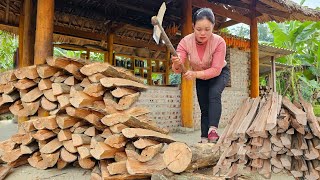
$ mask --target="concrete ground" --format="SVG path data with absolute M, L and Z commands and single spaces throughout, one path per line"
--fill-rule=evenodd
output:
M 7 176 L 6 180 L 85 180 L 90 179 L 91 170 L 84 170 L 80 168 L 73 167 L 69 167 L 62 170 L 60 170 L 53 168 L 46 170 L 39 170 L 32 167 L 28 165 L 24 165 L 26 166 L 19 167 L 15 169 Z M 0 122 L 0 141 L 6 140 L 12 135 L 17 132 L 17 125 L 10 120 L 4 120 Z M 200 140 L 200 131 L 194 131 L 187 133 L 171 133 L 170 135 L 178 141 L 186 142 L 189 146 L 196 143 Z M 276 174 L 271 176 L 273 180 L 292 180 L 295 179 L 285 174 Z M 263 179 L 259 175 L 255 174 L 247 174 L 248 179 L 256 180 L 257 179 Z M 208 174 L 212 171 L 211 167 L 210 169 L 204 171 L 203 173 Z M 223 129 L 217 130 L 222 134 Z

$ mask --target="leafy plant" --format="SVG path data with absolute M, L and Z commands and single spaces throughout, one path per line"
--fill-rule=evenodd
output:
M 18 44 L 18 37 L 5 31 L 0 31 L 0 71 L 2 72 L 11 69 L 13 69 L 14 63 L 14 59 L 13 61 L 15 51 L 17 50 Z

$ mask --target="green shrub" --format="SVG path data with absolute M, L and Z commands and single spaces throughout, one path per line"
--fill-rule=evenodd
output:
M 320 117 L 320 105 L 313 105 L 314 110 L 314 114 L 318 117 Z

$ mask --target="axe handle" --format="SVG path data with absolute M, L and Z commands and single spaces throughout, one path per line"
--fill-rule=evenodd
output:
M 153 17 L 152 18 L 152 23 L 153 25 L 157 25 L 159 28 L 161 32 L 162 39 L 164 40 L 165 44 L 169 49 L 172 54 L 172 55 L 177 56 L 178 56 L 177 52 L 176 51 L 168 37 L 162 26 L 162 25 L 159 24 L 158 20 L 155 16 Z M 183 64 L 181 64 L 182 73 L 186 73 L 187 71 Z

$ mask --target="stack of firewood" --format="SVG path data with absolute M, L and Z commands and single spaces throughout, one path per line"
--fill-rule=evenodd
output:
M 300 96 L 300 102 L 296 102 L 292 103 L 288 98 L 282 97 L 276 93 L 273 93 L 265 98 L 247 99 L 236 113 L 222 135 L 218 143 L 221 147 L 225 148 L 217 164 L 214 168 L 214 173 L 225 173 L 227 178 L 233 178 L 243 171 L 239 168 L 243 168 L 252 172 L 257 172 L 265 178 L 270 178 L 272 172 L 277 173 L 285 171 L 296 178 L 319 179 L 319 175 L 320 169 L 319 165 L 320 153 L 320 130 L 319 123 L 313 112 L 312 104 L 306 102 Z
M 271 93 L 269 92 L 272 92 L 272 88 L 268 86 L 261 86 L 260 84 L 259 89 L 259 93 L 260 97 L 266 96 Z
M 141 92 L 147 88 L 140 79 L 122 69 L 117 68 L 105 63 L 94 63 L 88 64 L 68 58 L 47 58 L 47 64 L 31 66 L 3 73 L 0 77 L 0 108 L 9 109 L 12 113 L 25 121 L 19 125 L 19 132 L 7 140 L 0 143 L 0 159 L 7 164 L 6 169 L 0 169 L 0 176 L 11 169 L 7 167 L 16 167 L 22 164 L 28 163 L 32 166 L 39 169 L 45 169 L 56 166 L 59 170 L 70 164 L 79 166 L 85 169 L 93 169 L 92 178 L 117 179 L 139 179 L 150 177 L 153 173 L 167 168 L 173 172 L 181 172 L 188 168 L 192 169 L 191 162 L 198 163 L 192 157 L 192 151 L 186 144 L 177 142 L 168 135 L 168 131 L 159 127 L 152 121 L 148 117 L 149 110 L 147 108 L 134 106 L 139 97 Z M 218 158 L 212 159 L 206 166 L 213 164 Z M 164 144 L 170 144 L 167 149 L 163 150 Z

